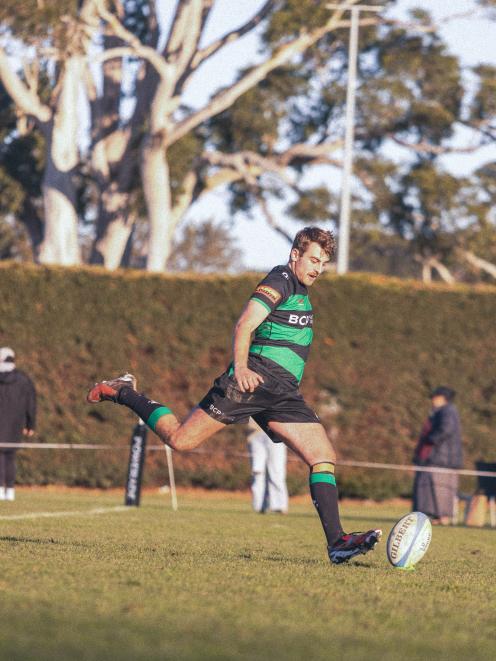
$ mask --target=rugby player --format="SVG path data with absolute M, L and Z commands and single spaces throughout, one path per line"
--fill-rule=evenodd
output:
M 136 378 L 130 374 L 97 383 L 88 393 L 87 402 L 111 401 L 126 406 L 136 413 L 168 446 L 177 451 L 194 449 L 227 424 L 246 423 L 251 416 L 274 442 L 283 442 L 309 466 L 311 496 L 322 523 L 331 563 L 339 564 L 373 549 L 382 534 L 381 530 L 344 534 L 340 521 L 335 473 L 336 453 L 317 415 L 306 403 L 298 389 L 312 340 L 313 311 L 307 291 L 322 273 L 334 254 L 335 242 L 332 233 L 316 227 L 307 227 L 296 234 L 287 264 L 275 267 L 257 286 L 236 324 L 233 337 L 233 361 L 226 371 L 215 380 L 211 389 L 183 422 L 179 421 L 168 407 L 136 391 Z

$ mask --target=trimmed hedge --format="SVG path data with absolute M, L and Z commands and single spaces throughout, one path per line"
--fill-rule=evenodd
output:
M 0 344 L 15 347 L 18 365 L 33 377 L 39 394 L 39 441 L 127 445 L 134 420 L 132 412 L 112 405 L 88 406 L 84 400 L 86 390 L 94 381 L 129 370 L 139 377 L 139 387 L 183 416 L 201 397 L 229 362 L 232 329 L 241 308 L 260 276 L 211 277 L 151 275 L 135 271 L 109 272 L 96 268 L 59 268 L 1 263 L 0 268 Z M 311 292 L 316 315 L 316 336 L 302 386 L 306 398 L 319 412 L 342 458 L 373 461 L 409 462 L 418 432 L 429 409 L 428 393 L 433 386 L 446 383 L 456 389 L 464 429 L 466 466 L 471 467 L 474 459 L 496 460 L 496 374 L 493 366 L 496 343 L 496 287 L 422 286 L 417 283 L 363 275 L 346 277 L 326 276 Z M 28 484 L 59 483 L 105 487 L 123 483 L 127 461 L 127 451 L 73 452 L 72 451 L 21 451 L 19 481 Z M 174 455 L 178 483 L 211 487 L 238 488 L 249 485 L 249 461 L 238 454 L 245 451 L 245 429 L 231 426 L 203 445 L 201 454 Z M 383 497 L 410 494 L 411 478 L 404 473 L 340 469 L 339 480 L 341 495 Z M 165 452 L 149 454 L 146 475 L 148 484 L 164 481 Z M 306 468 L 291 461 L 289 483 L 293 493 L 306 487 Z

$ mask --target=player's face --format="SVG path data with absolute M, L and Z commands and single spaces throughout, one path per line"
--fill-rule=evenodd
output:
M 306 286 L 311 286 L 323 271 L 330 261 L 328 254 L 323 250 L 319 244 L 315 242 L 311 242 L 304 253 L 300 254 L 296 248 L 291 251 L 290 260 L 291 268 L 300 282 Z

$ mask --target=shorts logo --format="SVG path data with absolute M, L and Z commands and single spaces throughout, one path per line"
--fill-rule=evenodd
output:
M 218 415 L 222 416 L 223 414 L 223 412 L 212 404 L 210 404 L 209 409 L 210 410 L 216 415 Z
M 272 288 L 265 285 L 260 285 L 255 289 L 255 294 L 261 294 L 266 297 L 270 300 L 275 303 L 280 300 L 281 294 L 276 290 Z
M 313 323 L 313 315 L 305 315 L 299 316 L 295 314 L 290 314 L 288 320 L 290 324 L 303 326 L 312 325 Z

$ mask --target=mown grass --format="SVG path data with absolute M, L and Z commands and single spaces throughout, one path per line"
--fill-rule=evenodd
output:
M 122 505 L 120 494 L 20 492 L 17 502 L 0 504 L 1 597 L 0 602 L 0 658 L 12 660 L 117 659 L 121 660 L 188 659 L 368 659 L 487 659 L 495 657 L 496 530 L 435 529 L 430 551 L 414 572 L 401 572 L 388 566 L 382 542 L 380 550 L 346 566 L 333 567 L 327 562 L 320 525 L 310 503 L 293 504 L 289 516 L 262 516 L 251 513 L 248 498 L 194 495 L 180 496 L 180 511 L 172 513 L 166 496 L 146 495 L 141 508 L 97 514 L 85 514 L 89 509 Z M 380 524 L 386 535 L 405 507 L 357 505 L 342 508 L 347 529 L 358 529 Z M 76 516 L 16 520 L 3 517 L 31 512 L 80 511 Z

